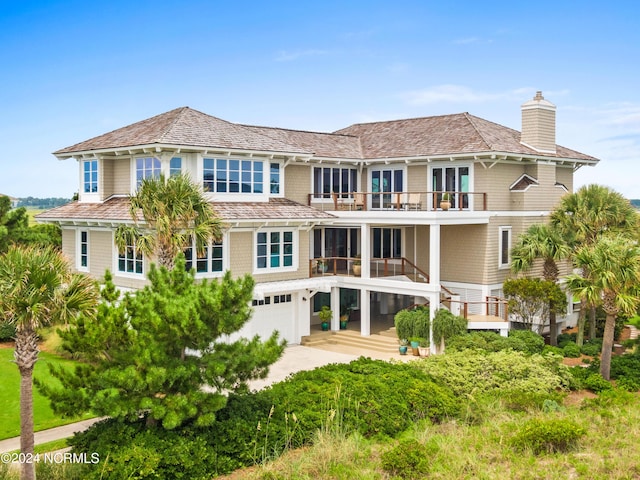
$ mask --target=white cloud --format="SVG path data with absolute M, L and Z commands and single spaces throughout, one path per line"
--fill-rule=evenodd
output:
M 413 106 L 440 103 L 455 103 L 459 104 L 478 103 L 493 101 L 500 99 L 522 98 L 522 89 L 512 90 L 505 92 L 492 93 L 473 90 L 472 88 L 461 85 L 445 84 L 433 86 L 428 88 L 401 93 L 400 97 L 404 99 L 406 103 Z
M 325 55 L 329 53 L 327 50 L 315 49 L 306 49 L 308 50 L 285 51 L 279 51 L 275 59 L 276 61 L 281 62 L 293 61 L 303 57 Z

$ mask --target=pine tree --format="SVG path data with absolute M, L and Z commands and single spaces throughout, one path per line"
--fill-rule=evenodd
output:
M 195 272 L 186 270 L 184 256 L 179 255 L 174 269 L 152 266 L 148 276 L 150 285 L 116 302 L 117 294 L 108 276 L 103 294 L 104 300 L 95 319 L 85 318 L 75 322 L 69 330 L 61 333 L 66 348 L 84 362 L 73 371 L 53 367 L 52 374 L 62 382 L 62 388 L 54 389 L 38 382 L 42 392 L 49 397 L 56 412 L 68 415 L 90 410 L 97 414 L 133 421 L 145 414 L 149 425 L 160 421 L 164 428 L 173 429 L 191 420 L 198 426 L 212 425 L 217 411 L 225 405 L 227 392 L 248 391 L 248 380 L 265 377 L 271 364 L 281 356 L 285 345 L 276 332 L 264 342 L 258 337 L 230 342 L 227 336 L 238 332 L 250 317 L 253 279 L 249 276 L 233 280 L 229 272 L 219 281 L 195 282 Z

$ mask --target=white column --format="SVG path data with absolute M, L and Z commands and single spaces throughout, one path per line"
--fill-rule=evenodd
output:
M 331 304 L 332 314 L 331 325 L 330 330 L 339 330 L 340 305 L 340 289 L 337 287 L 331 287 Z
M 430 353 L 433 354 L 440 353 L 437 351 L 437 347 L 434 343 L 433 334 L 433 321 L 435 317 L 436 311 L 439 307 L 440 296 L 439 293 L 430 293 L 426 296 L 429 300 L 430 308 L 429 307 L 430 325 L 429 339 L 430 347 Z
M 361 252 L 361 278 L 370 278 L 370 265 L 371 253 L 370 228 L 368 224 L 362 224 L 361 227 L 361 246 L 360 244 Z
M 311 308 L 312 298 L 307 291 L 301 291 L 296 295 L 297 299 L 297 309 L 298 315 L 297 330 L 294 334 L 299 344 L 302 336 L 306 336 L 310 335 Z
M 430 283 L 436 285 L 440 285 L 440 254 L 441 256 L 440 247 L 440 225 L 430 225 L 429 230 L 430 234 L 429 257 L 429 269 Z
M 370 321 L 371 323 L 370 314 L 370 291 L 366 289 L 361 289 L 360 292 L 361 297 L 360 300 L 361 327 L 361 336 L 370 336 Z

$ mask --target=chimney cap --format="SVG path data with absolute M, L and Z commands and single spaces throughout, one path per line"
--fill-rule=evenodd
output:
M 536 91 L 536 94 L 533 99 L 522 104 L 522 109 L 543 108 L 556 110 L 556 106 L 552 103 L 547 100 L 545 100 L 542 94 L 542 91 Z

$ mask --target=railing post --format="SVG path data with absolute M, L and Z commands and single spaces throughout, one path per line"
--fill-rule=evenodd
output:
M 468 302 L 464 302 L 463 307 L 463 315 L 465 319 L 468 319 Z

